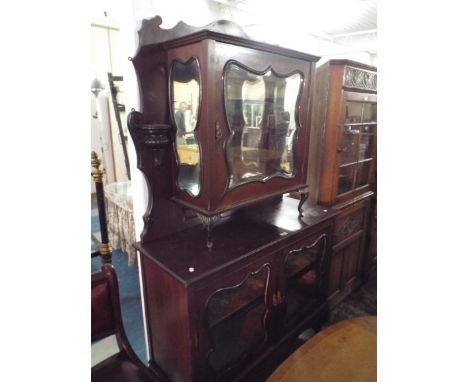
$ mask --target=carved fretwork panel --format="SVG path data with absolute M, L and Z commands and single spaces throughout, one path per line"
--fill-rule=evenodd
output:
M 334 243 L 338 243 L 355 233 L 362 229 L 363 224 L 364 212 L 363 208 L 356 211 L 346 216 L 337 219 L 334 237 Z
M 377 73 L 361 69 L 354 68 L 349 66 L 345 66 L 343 85 L 344 87 L 363 90 L 373 91 L 377 91 Z

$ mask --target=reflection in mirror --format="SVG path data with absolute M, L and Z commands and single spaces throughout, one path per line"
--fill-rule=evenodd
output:
M 200 102 L 200 72 L 198 60 L 195 57 L 184 63 L 177 61 L 173 61 L 170 74 L 171 94 L 171 108 L 176 130 L 176 148 L 178 159 L 178 179 L 177 183 L 179 188 L 187 191 L 194 196 L 199 196 L 201 183 L 200 176 L 200 150 L 196 132 L 198 121 L 198 117 Z
M 295 175 L 294 149 L 298 125 L 296 121 L 298 102 L 303 79 L 300 74 L 296 73 L 286 77 L 280 77 L 270 70 L 263 74 L 256 74 L 234 63 L 228 63 L 225 72 L 225 104 L 228 127 L 231 133 L 226 146 L 226 153 L 229 171 L 229 189 L 241 184 L 256 181 L 265 181 L 275 176 L 291 178 Z

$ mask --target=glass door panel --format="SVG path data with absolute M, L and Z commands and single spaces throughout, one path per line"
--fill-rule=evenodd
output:
M 348 126 L 344 126 L 343 131 L 341 145 L 339 149 L 341 153 L 341 157 L 340 162 L 341 165 L 349 163 L 353 163 L 357 161 L 358 154 L 359 140 L 359 127 Z
M 377 104 L 375 103 L 364 103 L 363 108 L 363 116 L 362 121 L 363 123 L 368 122 L 377 122 Z
M 188 191 L 192 195 L 197 197 L 200 193 L 201 184 L 200 171 L 200 150 L 197 135 L 198 119 L 200 104 L 200 70 L 198 61 L 195 57 L 184 63 L 177 61 L 173 61 L 170 74 L 171 94 L 171 108 L 176 130 L 176 148 L 178 160 L 178 175 L 177 184 L 180 189 Z
M 339 172 L 337 194 L 342 194 L 368 184 L 371 162 L 375 153 L 377 120 L 377 103 L 365 102 L 347 101 L 345 123 L 342 130 L 340 146 L 338 147 L 339 157 Z
M 260 349 L 266 341 L 266 335 L 265 320 L 267 313 L 265 302 L 270 274 L 270 264 L 265 264 L 257 271 L 249 274 L 240 284 L 220 289 L 212 295 L 207 304 L 206 319 L 209 334 L 212 347 L 208 356 L 208 362 L 218 376 L 239 363 L 248 355 Z
M 235 63 L 231 62 L 226 65 L 224 80 L 224 97 L 227 123 L 230 133 L 226 146 L 226 154 L 229 172 L 229 188 L 255 181 L 265 182 L 270 178 L 278 176 L 288 178 L 294 177 L 295 171 L 295 144 L 298 126 L 297 119 L 298 102 L 303 83 L 303 79 L 299 72 L 286 77 L 276 75 L 272 70 L 262 73 L 255 72 Z
M 372 163 L 372 159 L 367 161 L 358 163 L 356 182 L 355 188 L 357 188 L 365 185 L 368 184 L 368 180 L 370 171 L 370 167 Z
M 339 171 L 338 188 L 338 194 L 341 194 L 352 190 L 354 187 L 353 188 L 355 170 L 356 168 L 356 164 L 353 164 L 341 167 L 340 167 Z
M 286 326 L 293 324 L 298 317 L 302 317 L 308 311 L 319 306 L 324 297 L 323 284 L 324 259 L 326 244 L 326 235 L 323 234 L 311 244 L 292 250 L 286 255 L 285 262 L 285 273 L 287 280 L 286 299 L 287 303 L 285 321 Z
M 353 123 L 360 123 L 362 119 L 362 113 L 363 103 L 359 102 L 352 102 L 348 101 L 347 103 L 346 101 L 346 111 L 345 122 L 346 124 Z
M 375 136 L 372 134 L 367 134 L 363 133 L 360 138 L 359 151 L 359 155 L 358 157 L 360 161 L 365 159 L 372 158 L 374 145 L 375 145 Z

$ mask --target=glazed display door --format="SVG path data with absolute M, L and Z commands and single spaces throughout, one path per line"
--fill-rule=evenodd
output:
M 324 233 L 317 236 L 313 236 L 298 243 L 288 250 L 284 259 L 285 291 L 286 310 L 284 320 L 284 326 L 289 327 L 294 326 L 300 318 L 318 308 L 325 302 L 325 257 L 327 245 L 327 235 Z
M 203 378 L 210 380 L 217 380 L 235 370 L 252 356 L 261 350 L 267 344 L 267 332 L 265 322 L 268 316 L 267 297 L 271 273 L 271 266 L 268 262 L 261 265 L 256 265 L 227 276 L 224 280 L 216 283 L 218 287 L 210 287 L 211 293 L 201 292 L 207 297 L 204 304 L 203 321 L 204 329 L 208 335 L 209 343 L 205 344 L 207 351 L 204 363 L 212 373 Z
M 260 199 L 272 195 L 299 189 L 306 186 L 305 172 L 309 131 L 308 127 L 309 119 L 308 109 L 311 63 L 266 53 L 254 57 L 248 49 L 243 50 L 238 48 L 235 54 L 230 54 L 230 48 L 226 46 L 219 46 L 219 56 L 236 57 L 219 62 L 218 70 L 222 81 L 217 87 L 217 117 L 214 123 L 215 151 L 217 155 L 216 174 L 218 179 L 224 179 L 223 183 L 214 185 L 214 195 L 221 195 L 218 203 L 223 206 L 239 203 L 246 199 Z
M 298 125 L 296 120 L 298 101 L 303 79 L 299 73 L 295 73 L 288 76 L 280 76 L 271 70 L 261 73 L 252 71 L 239 63 L 232 61 L 227 64 L 225 68 L 224 85 L 225 105 L 227 124 L 229 135 L 226 141 L 226 158 L 228 166 L 228 190 L 249 182 L 265 182 L 274 177 L 293 178 L 296 172 L 295 144 Z

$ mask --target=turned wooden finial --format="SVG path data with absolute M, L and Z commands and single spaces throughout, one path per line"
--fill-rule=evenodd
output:
M 104 172 L 99 168 L 101 164 L 101 161 L 95 151 L 91 151 L 91 164 L 94 169 L 92 170 L 91 174 L 95 182 L 99 182 L 102 183 L 103 179 Z

